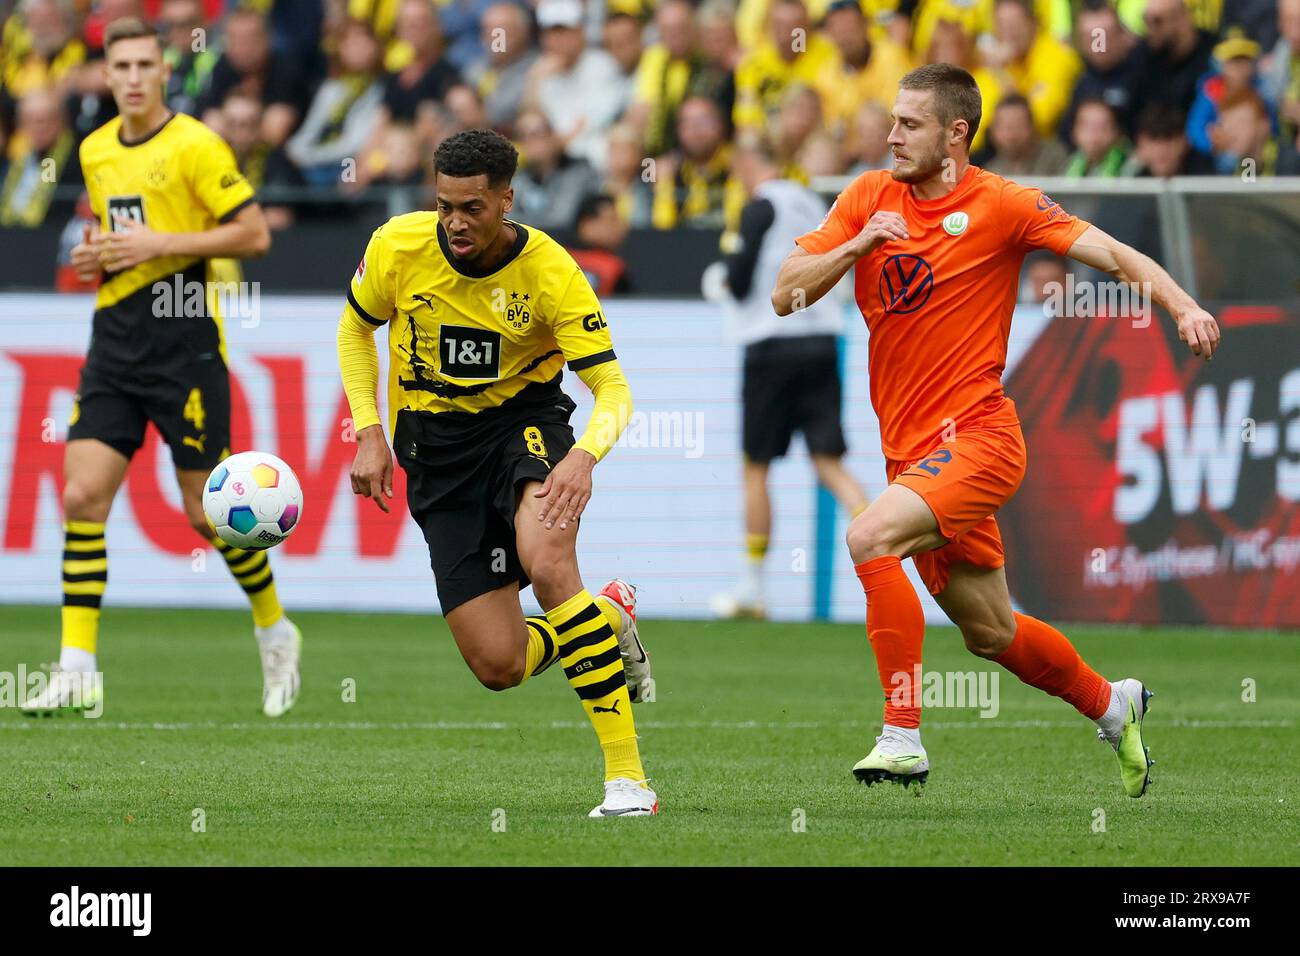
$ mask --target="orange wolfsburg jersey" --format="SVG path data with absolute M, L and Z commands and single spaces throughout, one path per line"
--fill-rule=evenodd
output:
M 1016 421 L 1014 404 L 1003 393 L 1001 381 L 1022 262 L 1027 251 L 1043 246 L 1063 256 L 1089 224 L 1069 214 L 1039 190 L 1019 185 L 971 165 L 956 188 L 944 197 L 928 201 L 916 199 L 909 184 L 895 181 L 887 170 L 863 173 L 839 195 L 820 228 L 795 240 L 808 253 L 825 254 L 859 233 L 877 210 L 900 212 L 907 225 L 909 240 L 889 240 L 855 265 L 855 297 L 869 330 L 870 398 L 880 420 L 883 452 L 890 460 L 913 461 L 931 451 L 949 426 Z

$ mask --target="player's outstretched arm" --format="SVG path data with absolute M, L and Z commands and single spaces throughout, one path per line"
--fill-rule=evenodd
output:
M 1220 339 L 1220 332 L 1216 320 L 1176 283 L 1164 268 L 1149 257 L 1116 239 L 1094 225 L 1090 225 L 1066 252 L 1069 257 L 1124 281 L 1149 284 L 1152 300 L 1167 310 L 1176 322 L 1180 339 L 1186 342 L 1194 353 L 1208 361 L 1217 349 Z
M 595 466 L 615 445 L 630 419 L 632 404 L 630 387 L 616 359 L 578 370 L 577 375 L 593 392 L 595 405 L 585 431 L 562 461 L 549 473 L 545 482 L 535 495 L 539 500 L 539 518 L 549 530 L 558 520 L 561 530 L 580 517 L 591 497 L 592 487 L 591 475 Z
M 352 414 L 354 430 L 358 448 L 350 474 L 353 493 L 373 499 L 379 508 L 386 513 L 390 510 L 385 500 L 392 498 L 393 459 L 380 418 L 376 400 L 379 366 L 373 335 L 374 327 L 355 315 L 350 306 L 344 308 L 337 333 L 337 348 L 340 371 Z
M 221 257 L 246 258 L 264 255 L 271 247 L 271 234 L 260 206 L 254 202 L 240 210 L 231 220 L 204 231 L 175 233 L 158 232 L 135 220 L 121 216 L 115 219 L 116 231 L 101 234 L 97 241 L 100 263 L 110 272 L 127 269 L 144 262 L 165 256 Z
M 876 211 L 859 233 L 836 247 L 822 254 L 813 254 L 798 246 L 788 255 L 779 272 L 776 285 L 771 296 L 771 303 L 777 315 L 785 316 L 813 304 L 831 290 L 857 261 L 892 239 L 908 239 L 904 218 L 898 212 Z

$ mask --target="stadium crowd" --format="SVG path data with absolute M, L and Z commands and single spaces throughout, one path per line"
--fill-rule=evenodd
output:
M 1129 176 L 1294 174 L 1300 171 L 1300 0 L 889 0 L 208 0 L 21 0 L 5 3 L 0 66 L 0 227 L 36 226 L 43 221 L 56 185 L 77 183 L 76 144 L 113 115 L 100 67 L 104 28 L 117 17 L 138 15 L 156 24 L 165 44 L 171 108 L 198 116 L 227 139 L 253 186 L 313 186 L 342 200 L 381 185 L 408 187 L 426 203 L 434 148 L 459 129 L 492 126 L 513 138 L 522 152 L 514 215 L 543 229 L 587 231 L 595 243 L 617 242 L 628 228 L 734 227 L 746 194 L 731 164 L 737 138 L 762 133 L 781 161 L 784 176 L 800 181 L 890 167 L 889 116 L 900 76 L 915 65 L 946 60 L 970 69 L 983 92 L 984 118 L 974 144 L 976 163 L 1004 175 Z M 294 221 L 294 205 L 267 204 L 276 229 Z

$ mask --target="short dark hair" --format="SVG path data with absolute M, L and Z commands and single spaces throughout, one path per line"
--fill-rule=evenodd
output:
M 971 74 L 959 66 L 946 63 L 935 63 L 919 67 L 904 75 L 900 81 L 900 88 L 910 90 L 933 91 L 935 111 L 941 125 L 946 127 L 957 119 L 965 119 L 968 123 L 966 145 L 968 150 L 980 125 L 982 113 L 982 99 L 977 83 Z
M 1154 102 L 1144 108 L 1139 115 L 1136 126 L 1137 135 L 1160 140 L 1170 140 L 1186 136 L 1186 114 L 1181 108 L 1166 103 Z
M 513 144 L 504 136 L 492 130 L 477 129 L 459 132 L 447 138 L 437 147 L 434 157 L 434 172 L 457 178 L 465 178 L 486 174 L 490 186 L 496 189 L 510 184 L 517 170 L 519 154 Z
M 103 38 L 103 49 L 106 54 L 113 44 L 121 40 L 140 38 L 154 38 L 161 52 L 164 47 L 162 38 L 156 29 L 138 17 L 122 17 L 111 21 L 105 30 Z
M 1115 8 L 1109 0 L 1083 0 L 1079 6 L 1079 12 L 1109 12 L 1117 15 Z
M 601 193 L 599 194 L 588 194 L 580 202 L 576 212 L 575 221 L 575 228 L 580 227 L 583 223 L 600 215 L 606 206 L 614 205 L 614 200 L 609 194 Z
M 1076 119 L 1086 106 L 1100 106 L 1108 112 L 1114 125 L 1123 133 L 1123 119 L 1118 109 L 1099 94 L 1093 94 L 1082 97 L 1077 104 L 1075 112 Z
M 999 99 L 994 109 L 995 114 L 1006 108 L 1017 108 L 1022 109 L 1030 113 L 1032 118 L 1032 108 L 1027 98 L 1021 94 L 1017 93 L 1011 93 L 1003 96 Z

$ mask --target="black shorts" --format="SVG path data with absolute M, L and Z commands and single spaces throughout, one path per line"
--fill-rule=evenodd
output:
M 147 422 L 153 422 L 170 448 L 176 469 L 209 470 L 230 453 L 230 385 L 227 367 L 218 351 L 189 355 L 174 363 L 151 363 L 145 366 L 120 366 L 99 362 L 93 348 L 82 371 L 69 425 L 68 440 L 97 439 L 130 458 L 143 443 Z
M 841 424 L 841 383 L 837 340 L 833 335 L 766 339 L 749 345 L 744 354 L 742 394 L 743 416 L 742 434 L 743 450 L 747 461 L 765 464 L 786 454 L 795 431 L 802 432 L 810 452 L 838 457 L 845 453 L 846 445 Z
M 510 409 L 503 414 L 479 413 L 480 426 L 459 441 L 445 442 L 431 434 L 430 419 L 443 417 L 403 410 L 399 413 L 394 435 L 394 452 L 407 477 L 408 509 L 425 536 L 443 615 L 480 595 L 517 581 L 521 589 L 529 584 L 517 553 L 514 520 L 521 485 L 531 480 L 544 481 L 552 467 L 565 457 L 575 442 L 569 419 L 576 405 L 561 392 L 553 401 L 526 409 Z

